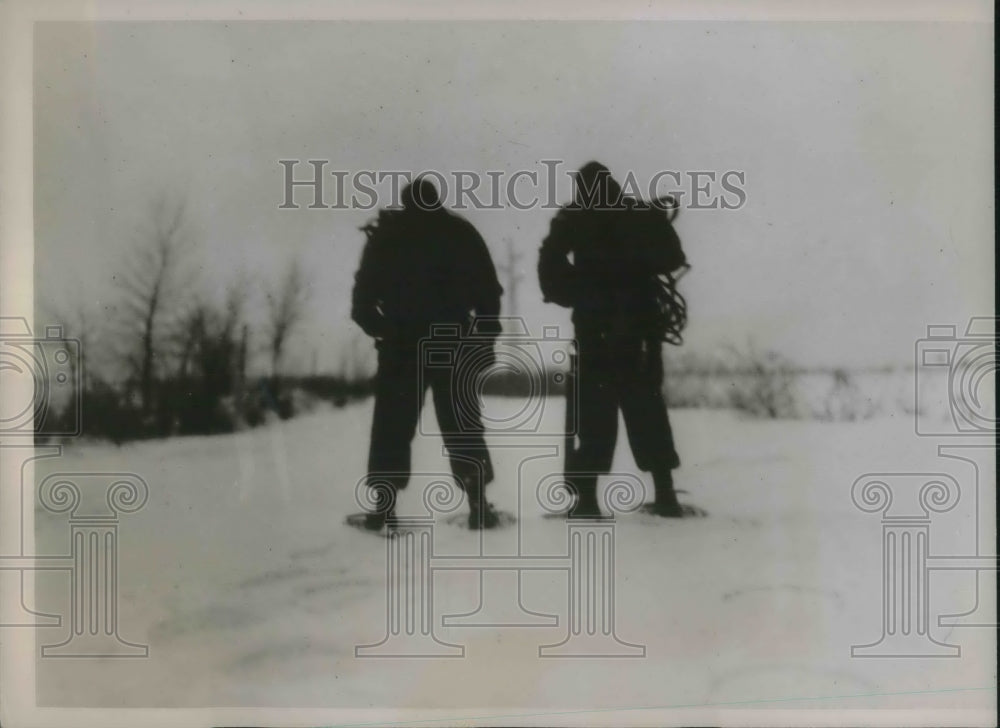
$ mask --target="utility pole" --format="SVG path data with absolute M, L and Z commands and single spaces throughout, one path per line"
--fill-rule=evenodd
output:
M 523 255 L 514 249 L 513 238 L 505 237 L 507 252 L 506 262 L 498 266 L 505 279 L 505 287 L 508 299 L 507 316 L 514 317 L 518 316 L 517 293 L 518 284 L 523 276 L 518 268 L 518 262 Z

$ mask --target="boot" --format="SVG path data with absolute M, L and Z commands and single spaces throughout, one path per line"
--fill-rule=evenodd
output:
M 679 504 L 674 488 L 671 470 L 667 469 L 653 474 L 655 493 L 655 502 L 651 511 L 659 516 L 671 518 L 682 518 L 684 514 L 683 507 Z
M 603 518 L 596 495 L 597 476 L 578 476 L 571 479 L 577 497 L 567 515 L 571 519 L 578 519 Z
M 493 505 L 483 497 L 479 473 L 456 477 L 466 493 L 470 509 L 468 520 L 468 527 L 472 530 L 492 529 L 499 525 L 499 516 Z
M 484 500 L 475 502 L 470 501 L 470 511 L 468 519 L 468 527 L 472 530 L 483 530 L 496 528 L 500 522 L 499 516 L 493 505 L 487 501 Z
M 374 512 L 369 512 L 365 514 L 364 527 L 366 530 L 379 531 L 385 526 L 388 521 L 394 520 L 395 516 L 394 509 L 394 504 L 395 498 L 386 491 L 384 487 L 381 486 L 375 489 L 374 497 L 375 503 L 375 508 Z

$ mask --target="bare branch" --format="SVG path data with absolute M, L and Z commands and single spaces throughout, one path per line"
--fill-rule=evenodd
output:
M 306 278 L 298 260 L 292 260 L 278 288 L 267 293 L 267 299 L 269 319 L 269 346 L 273 373 L 276 377 L 290 335 L 303 319 L 308 298 L 308 288 Z
M 139 381 L 141 399 L 144 410 L 150 410 L 153 384 L 165 347 L 171 341 L 170 331 L 177 322 L 176 313 L 181 303 L 180 292 L 187 283 L 183 265 L 190 251 L 184 234 L 185 206 L 183 202 L 171 202 L 161 195 L 152 204 L 149 227 L 135 246 L 122 274 L 115 279 L 123 294 L 120 310 L 122 335 L 126 338 L 125 348 L 129 353 L 124 360 Z

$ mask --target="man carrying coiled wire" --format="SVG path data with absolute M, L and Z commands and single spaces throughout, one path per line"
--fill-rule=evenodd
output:
M 659 200 L 649 203 L 623 196 L 621 188 L 604 165 L 591 161 L 575 174 L 575 199 L 556 214 L 539 253 L 538 275 L 544 299 L 572 309 L 576 340 L 578 381 L 571 382 L 567 406 L 580 408 L 566 417 L 577 424 L 578 444 L 566 454 L 566 478 L 578 495 L 569 517 L 582 518 L 601 516 L 596 496 L 597 474 L 610 472 L 615 447 L 620 406 L 634 458 L 640 470 L 652 472 L 656 495 L 653 512 L 669 518 L 685 515 L 677 500 L 671 471 L 681 464 L 675 448 L 663 392 L 662 341 L 679 344 L 687 309 L 675 286 L 677 276 L 688 267 L 671 220 L 677 209 L 672 200 Z

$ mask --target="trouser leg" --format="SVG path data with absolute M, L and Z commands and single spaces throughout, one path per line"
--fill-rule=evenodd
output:
M 431 380 L 432 396 L 439 425 L 455 480 L 466 492 L 469 503 L 473 507 L 484 499 L 485 486 L 494 479 L 493 467 L 485 439 L 485 430 L 482 420 L 480 400 L 474 388 L 457 388 L 451 372 L 445 371 L 434 375 Z
M 409 481 L 411 460 L 411 445 L 420 412 L 423 396 L 415 352 L 407 348 L 394 349 L 386 348 L 380 351 L 375 386 L 375 401 L 368 464 L 368 486 L 375 490 L 376 500 L 383 498 L 386 491 L 393 500 L 397 491 L 405 488 Z
M 674 489 L 672 470 L 681 464 L 675 447 L 663 390 L 663 373 L 659 342 L 649 342 L 644 345 L 640 344 L 634 356 L 626 358 L 620 371 L 621 404 L 630 445 L 639 469 L 652 472 L 657 507 L 671 512 L 679 510 Z
M 655 475 L 669 472 L 681 464 L 676 450 L 663 390 L 663 370 L 658 341 L 639 344 L 634 352 L 627 352 L 619 363 L 617 380 L 619 384 L 622 412 L 630 445 L 638 467 Z
M 618 408 L 613 373 L 607 351 L 598 343 L 581 342 L 575 386 L 578 430 L 578 443 L 576 449 L 567 452 L 566 478 L 578 495 L 578 500 L 570 515 L 599 515 L 596 492 L 598 474 L 610 472 L 614 453 L 618 423 Z

